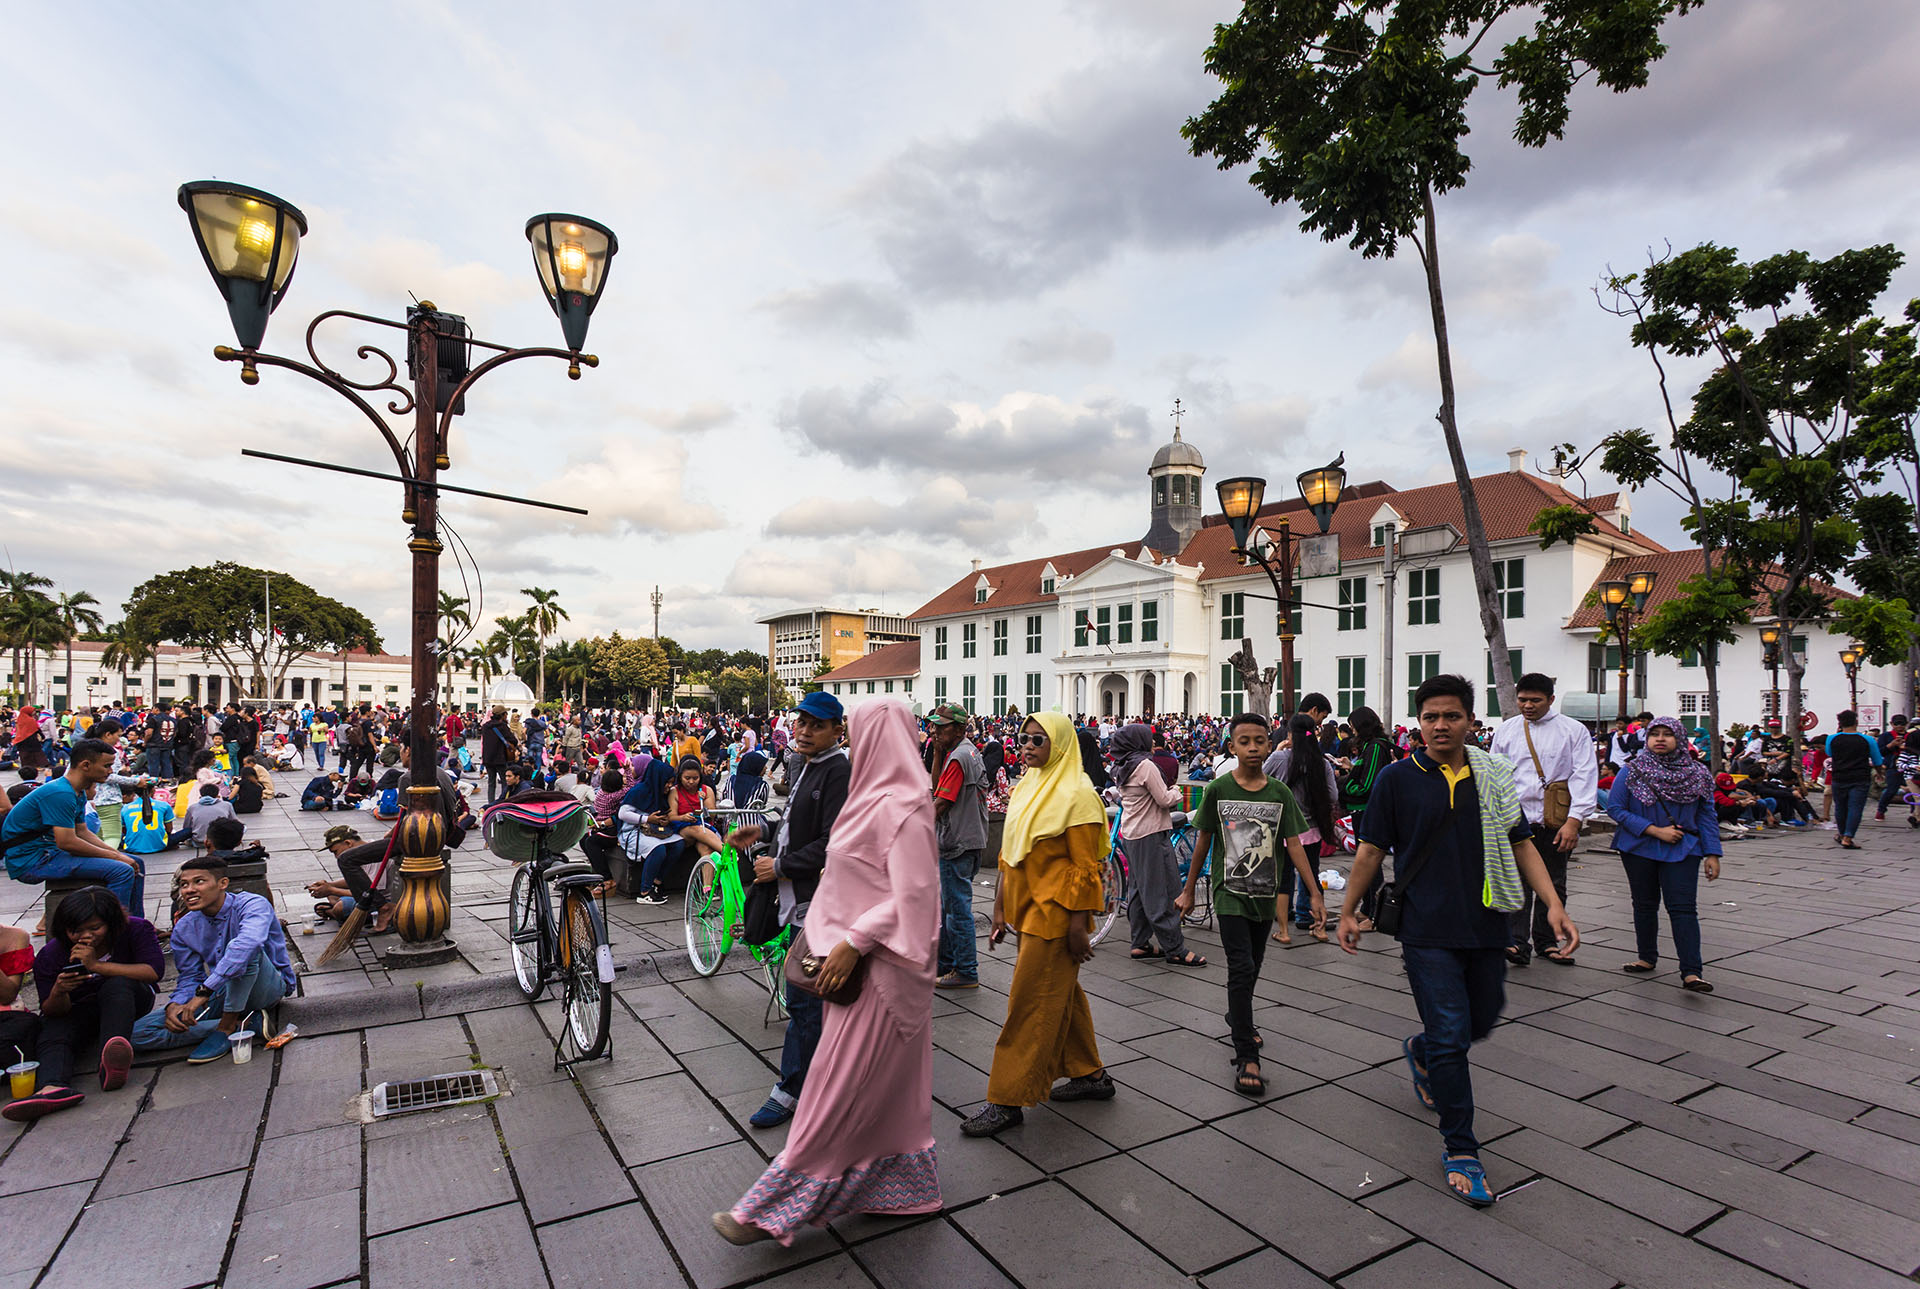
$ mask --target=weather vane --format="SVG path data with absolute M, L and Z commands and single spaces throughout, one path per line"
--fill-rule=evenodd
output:
M 1180 434 L 1183 409 L 1181 400 L 1177 396 L 1173 405 L 1173 410 L 1170 414 L 1171 418 L 1175 420 L 1175 434 L 1177 439 Z

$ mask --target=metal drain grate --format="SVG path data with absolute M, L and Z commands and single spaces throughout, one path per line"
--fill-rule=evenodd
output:
M 446 1074 L 423 1079 L 380 1083 L 371 1092 L 372 1114 L 377 1117 L 435 1109 L 482 1100 L 498 1095 L 498 1088 L 492 1071 L 481 1070 Z

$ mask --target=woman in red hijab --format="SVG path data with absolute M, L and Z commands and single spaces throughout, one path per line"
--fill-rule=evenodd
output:
M 931 1008 L 940 911 L 934 817 L 913 714 L 897 699 L 861 704 L 849 719 L 850 779 L 846 802 L 832 830 L 824 873 L 806 915 L 805 934 L 812 952 L 827 954 L 819 977 L 827 994 L 864 963 L 859 996 L 849 1005 L 825 1004 L 822 1035 L 784 1151 L 731 1211 L 712 1215 L 715 1229 L 736 1245 L 771 1239 L 790 1245 L 798 1231 L 856 1213 L 919 1214 L 941 1209 L 932 1125 Z

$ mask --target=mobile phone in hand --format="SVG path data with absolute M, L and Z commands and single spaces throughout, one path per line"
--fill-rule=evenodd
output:
M 89 969 L 84 963 L 76 959 L 68 963 L 60 970 L 59 975 L 83 975 L 88 973 Z

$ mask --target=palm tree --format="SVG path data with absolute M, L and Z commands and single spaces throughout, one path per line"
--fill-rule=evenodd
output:
M 499 632 L 495 637 L 484 644 L 465 651 L 463 660 L 467 666 L 467 673 L 471 679 L 483 684 L 502 674 L 504 668 L 491 648 L 493 641 L 499 639 Z
M 82 631 L 99 632 L 104 624 L 99 612 L 91 606 L 101 603 L 87 591 L 61 593 L 54 602 L 63 635 L 65 649 L 67 706 L 70 711 L 74 706 L 73 696 L 75 692 L 73 664 L 73 643 Z
M 9 639 L 19 656 L 23 656 L 27 671 L 26 683 L 29 702 L 37 689 L 37 667 L 36 650 L 43 651 L 50 657 L 71 638 L 63 626 L 59 611 L 52 599 L 36 591 L 30 591 L 9 607 L 6 628 Z
M 0 640 L 11 649 L 13 683 L 16 687 L 24 683 L 21 678 L 23 649 L 28 648 L 13 625 L 14 619 L 25 610 L 27 601 L 34 598 L 45 600 L 39 589 L 53 586 L 53 580 L 28 571 L 16 571 L 0 569 Z
M 101 658 L 101 666 L 116 668 L 121 678 L 121 694 L 125 694 L 128 671 L 152 663 L 155 668 L 153 691 L 148 697 L 149 705 L 155 705 L 158 701 L 157 665 L 158 649 L 153 643 L 144 639 L 123 622 L 115 622 L 104 629 L 101 636 L 107 642 Z
M 560 621 L 569 619 L 569 614 L 558 603 L 558 591 L 524 587 L 521 592 L 529 596 L 533 603 L 526 616 L 538 642 L 539 666 L 535 701 L 544 702 L 546 638 L 556 632 Z
M 566 698 L 566 686 L 575 685 L 580 686 L 580 701 L 584 704 L 584 692 L 586 683 L 592 673 L 593 661 L 590 647 L 583 641 L 570 643 L 562 642 L 552 651 L 553 673 L 562 686 L 562 698 Z

